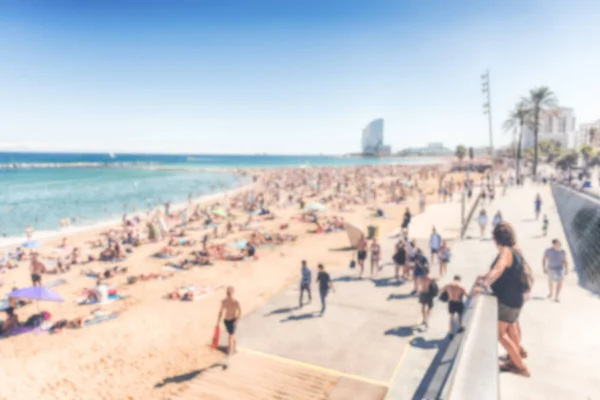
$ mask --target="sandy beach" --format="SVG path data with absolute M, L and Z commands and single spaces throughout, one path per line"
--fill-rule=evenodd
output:
M 431 205 L 440 201 L 439 188 L 442 175 L 444 187 L 453 187 L 457 201 L 465 174 L 442 174 L 443 166 L 387 166 L 374 167 L 310 168 L 250 171 L 259 177 L 253 186 L 188 207 L 185 217 L 199 217 L 182 228 L 180 210 L 171 210 L 172 218 L 164 217 L 171 232 L 159 240 L 147 241 L 148 229 L 144 218 L 126 229 L 118 223 L 107 236 L 108 227 L 72 233 L 66 236 L 66 249 L 60 249 L 62 237 L 44 239 L 43 246 L 37 249 L 43 261 L 58 257 L 66 264 L 73 247 L 80 248 L 80 260 L 87 260 L 90 255 L 97 260 L 71 266 L 69 271 L 42 275 L 42 284 L 57 283 L 52 289 L 65 298 L 63 303 L 43 302 L 26 305 L 15 310 L 21 322 L 41 310 L 52 314 L 45 327 L 62 320 L 69 322 L 89 316 L 94 309 L 101 308 L 103 315 L 117 315 L 111 319 L 75 329 L 65 327 L 53 334 L 41 329 L 32 332 L 0 339 L 0 399 L 166 399 L 178 384 L 160 385 L 166 378 L 208 365 L 223 358 L 223 353 L 208 348 L 226 286 L 234 286 L 244 315 L 299 279 L 300 260 L 305 260 L 313 267 L 322 262 L 331 270 L 347 268 L 356 252 L 339 250 L 350 246 L 345 224 L 352 223 L 366 232 L 369 225 L 377 226 L 379 232 L 389 232 L 399 227 L 406 208 L 418 215 L 421 201 Z M 105 280 L 124 299 L 101 305 L 78 305 L 77 300 L 89 295 L 83 289 L 93 289 L 97 280 L 84 275 L 86 271 L 100 273 L 115 266 L 128 268 Z M 16 268 L 3 270 L 0 279 L 5 283 L 0 289 L 0 299 L 14 288 L 30 286 L 30 260 L 21 260 Z M 116 262 L 98 262 L 98 254 L 107 248 L 107 238 L 120 243 L 127 235 L 127 229 L 133 230 L 142 238 L 138 246 L 122 245 L 128 251 L 124 260 Z M 206 249 L 211 265 L 199 266 L 187 263 L 184 270 L 165 268 L 166 264 L 193 258 L 189 253 Z M 256 255 L 239 259 L 243 249 L 227 246 L 240 240 L 248 240 L 255 244 Z M 194 286 L 194 301 L 164 298 L 185 286 Z M 182 252 L 173 258 L 163 259 L 152 256 L 161 252 Z M 306 213 L 309 204 L 323 204 L 323 211 Z M 252 210 L 269 209 L 269 214 L 249 216 L 248 207 Z M 102 245 L 96 249 L 90 245 L 101 237 Z M 385 213 L 386 218 L 375 217 L 378 208 Z M 231 233 L 227 233 L 227 223 L 232 223 Z M 209 227 L 204 227 L 207 218 L 211 219 Z M 212 224 L 220 224 L 214 237 L 215 230 Z M 208 235 L 205 247 L 201 241 Z

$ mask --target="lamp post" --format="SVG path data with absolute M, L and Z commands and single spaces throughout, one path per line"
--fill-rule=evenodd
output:
M 492 185 L 494 185 L 494 156 L 493 133 L 492 123 L 491 102 L 490 77 L 489 70 L 485 70 L 487 71 L 481 75 L 481 83 L 482 93 L 486 96 L 485 101 L 486 101 L 483 105 L 484 114 L 488 116 L 488 123 L 490 146 L 491 165 L 492 167 Z

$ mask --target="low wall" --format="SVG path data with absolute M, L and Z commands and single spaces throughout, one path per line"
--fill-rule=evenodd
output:
M 600 199 L 559 184 L 553 184 L 552 192 L 574 262 L 581 286 L 593 292 L 600 292 Z

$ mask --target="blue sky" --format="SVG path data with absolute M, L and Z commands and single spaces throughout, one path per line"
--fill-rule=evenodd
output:
M 487 121 L 481 110 L 480 74 L 489 68 L 492 80 L 492 102 L 496 143 L 507 143 L 511 137 L 501 131 L 501 123 L 516 101 L 533 86 L 546 85 L 555 91 L 562 105 L 575 108 L 579 123 L 600 119 L 600 54 L 594 46 L 600 39 L 600 2 L 584 0 L 411 1 L 373 0 L 259 0 L 16 1 L 0 1 L 0 149 L 20 148 L 187 153 L 343 153 L 359 151 L 361 129 L 372 119 L 382 116 L 386 121 L 385 140 L 396 149 L 439 141 L 451 146 L 488 144 Z

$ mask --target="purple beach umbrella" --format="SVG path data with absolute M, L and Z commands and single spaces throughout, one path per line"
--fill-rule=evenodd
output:
M 12 298 L 27 299 L 41 301 L 48 301 L 63 302 L 64 300 L 59 294 L 50 289 L 46 287 L 40 286 L 33 286 L 15 290 L 8 294 L 8 298 Z

